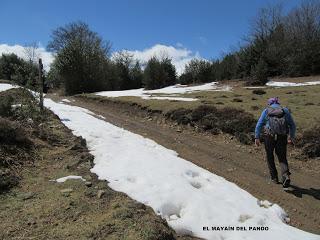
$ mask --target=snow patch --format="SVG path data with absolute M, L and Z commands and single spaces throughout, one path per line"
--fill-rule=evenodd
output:
M 16 88 L 20 87 L 15 85 L 4 83 L 0 83 L 0 93 L 2 91 L 6 91 L 10 89 Z
M 68 180 L 78 180 L 87 181 L 81 176 L 70 175 L 68 176 L 56 179 L 55 181 L 59 183 L 62 183 Z
M 45 105 L 58 115 L 60 119 L 70 119 L 63 122 L 75 135 L 84 137 L 91 152 L 94 156 L 94 167 L 90 170 L 101 179 L 107 180 L 112 189 L 126 193 L 130 197 L 151 207 L 166 220 L 171 227 L 181 234 L 188 234 L 202 238 L 211 239 L 258 239 L 307 240 L 319 239 L 319 236 L 295 228 L 283 223 L 284 210 L 275 204 L 266 208 L 258 206 L 256 198 L 233 183 L 226 180 L 179 157 L 177 153 L 162 146 L 151 140 L 125 130 L 88 114 L 88 110 L 78 107 L 56 103 L 49 99 L 45 99 Z M 262 226 L 268 227 L 269 231 L 203 231 L 203 226 L 217 226 L 252 227 Z
M 175 97 L 164 97 L 160 96 L 158 97 L 146 96 L 141 97 L 144 99 L 157 100 L 163 100 L 178 101 L 196 101 L 199 100 L 195 98 L 191 98 Z
M 265 85 L 275 87 L 293 87 L 304 86 L 308 86 L 319 85 L 320 83 L 320 81 L 313 81 L 300 83 L 288 82 L 280 82 L 274 81 L 270 81 Z
M 196 101 L 196 98 L 188 98 L 178 97 L 177 94 L 183 94 L 201 91 L 231 91 L 232 89 L 230 86 L 226 85 L 219 86 L 217 82 L 210 82 L 212 83 L 201 84 L 203 85 L 191 86 L 178 84 L 159 89 L 151 90 L 145 90 L 144 88 L 127 90 L 119 91 L 108 91 L 98 92 L 94 94 L 107 97 L 123 97 L 125 96 L 140 97 L 144 99 L 171 100 L 182 101 Z M 154 96 L 154 94 L 163 94 L 168 96 Z M 172 96 L 173 93 L 176 96 Z
M 264 86 L 252 86 L 248 87 L 243 87 L 246 89 L 263 89 L 267 87 Z
M 70 103 L 71 101 L 67 99 L 62 99 L 61 101 L 63 102 Z
M 11 107 L 13 110 L 21 107 L 23 105 L 21 104 L 14 104 L 12 105 L 11 106 Z

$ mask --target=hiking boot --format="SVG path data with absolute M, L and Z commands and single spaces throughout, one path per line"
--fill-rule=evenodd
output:
M 278 178 L 270 178 L 270 182 L 275 184 L 279 184 L 279 182 Z
M 283 183 L 282 181 L 283 188 L 288 188 L 290 185 L 290 180 L 289 176 L 284 176 L 283 179 Z

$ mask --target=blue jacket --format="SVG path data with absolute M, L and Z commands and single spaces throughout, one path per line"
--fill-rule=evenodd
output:
M 257 140 L 260 136 L 261 131 L 264 126 L 268 126 L 267 112 L 267 108 L 265 109 L 264 109 L 257 123 L 255 130 L 255 137 Z M 287 108 L 283 108 L 283 109 L 285 113 L 286 120 L 288 124 L 289 130 L 290 138 L 293 139 L 295 138 L 296 126 L 294 121 L 291 115 L 289 110 Z M 273 104 L 270 106 L 275 108 L 281 106 L 278 104 Z

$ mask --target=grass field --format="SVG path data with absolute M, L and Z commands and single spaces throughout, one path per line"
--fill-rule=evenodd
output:
M 233 90 L 229 92 L 225 91 L 216 91 L 196 92 L 179 95 L 176 95 L 180 97 L 188 97 L 200 99 L 198 101 L 188 102 L 165 100 L 145 100 L 138 97 L 123 97 L 113 98 L 114 100 L 135 103 L 153 110 L 159 110 L 165 113 L 171 110 L 179 108 L 185 108 L 192 109 L 202 104 L 211 105 L 219 108 L 224 107 L 233 107 L 242 109 L 253 114 L 258 119 L 262 110 L 265 108 L 267 99 L 271 97 L 279 97 L 281 104 L 289 108 L 292 113 L 294 118 L 296 121 L 298 130 L 307 129 L 320 122 L 320 85 L 313 86 L 291 87 L 278 88 L 270 87 L 264 87 L 260 89 L 266 92 L 262 96 L 252 92 L 258 89 L 246 89 L 241 82 L 234 81 L 225 83 L 232 85 Z M 88 94 L 86 97 L 100 99 L 106 97 L 97 96 L 93 94 Z M 157 96 L 169 96 L 167 95 L 157 94 Z

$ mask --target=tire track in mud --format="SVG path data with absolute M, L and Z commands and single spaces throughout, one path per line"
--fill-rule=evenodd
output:
M 232 182 L 261 200 L 265 199 L 278 204 L 287 211 L 291 220 L 291 225 L 310 232 L 320 234 L 320 196 L 317 196 L 317 190 L 320 190 L 320 182 L 316 173 L 306 173 L 300 168 L 295 169 L 292 178 L 294 184 L 296 183 L 301 187 L 311 187 L 315 189 L 314 196 L 301 193 L 303 197 L 298 197 L 283 191 L 281 185 L 269 184 L 267 180 L 268 176 L 266 163 L 263 159 L 262 150 L 256 150 L 249 152 L 248 149 L 239 148 L 236 142 L 225 142 L 223 137 L 210 135 L 203 133 L 199 133 L 190 128 L 182 126 L 178 126 L 170 121 L 163 120 L 160 114 L 151 115 L 145 110 L 138 109 L 132 106 L 110 102 L 101 102 L 74 97 L 74 102 L 69 104 L 83 107 L 105 118 L 104 120 L 122 128 L 149 138 L 166 147 L 174 150 L 178 152 L 179 156 Z

